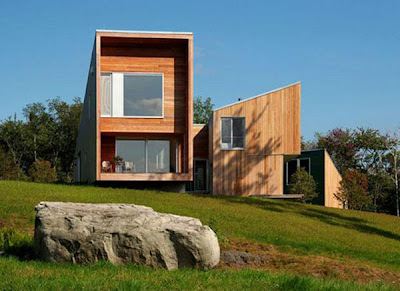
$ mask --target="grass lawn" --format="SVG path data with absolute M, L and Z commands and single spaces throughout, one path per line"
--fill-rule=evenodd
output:
M 212 226 L 223 241 L 249 242 L 265 245 L 274 245 L 279 251 L 302 256 L 319 256 L 333 258 L 343 261 L 351 260 L 393 272 L 400 272 L 400 220 L 396 217 L 386 215 L 353 211 L 346 211 L 285 201 L 265 200 L 258 198 L 214 197 L 183 194 L 103 188 L 90 186 L 72 186 L 9 181 L 0 181 L 0 227 L 11 227 L 24 231 L 32 232 L 34 224 L 34 206 L 41 201 L 59 201 L 105 203 L 131 203 L 153 207 L 157 211 L 197 217 L 204 223 Z M 205 272 L 190 270 L 171 272 L 133 267 L 119 268 L 104 264 L 87 267 L 82 267 L 65 265 L 61 266 L 36 262 L 21 262 L 0 257 L 0 278 L 4 277 L 3 284 L 12 283 L 22 287 L 28 287 L 40 278 L 44 278 L 42 286 L 50 288 L 64 282 L 70 286 L 103 286 L 111 288 L 126 287 L 161 287 L 172 288 L 189 287 L 195 284 L 197 288 L 214 287 L 247 287 L 258 288 L 263 286 L 279 289 L 283 286 L 304 286 L 308 288 L 354 288 L 353 283 L 339 283 L 335 281 L 323 281 L 314 278 L 272 273 L 254 270 L 216 270 Z M 102 274 L 100 281 L 106 285 L 91 285 L 99 281 L 96 274 Z M 26 274 L 33 274 L 28 281 L 22 280 L 26 269 Z M 123 278 L 116 283 L 111 279 L 116 276 Z M 45 280 L 54 276 L 53 280 Z

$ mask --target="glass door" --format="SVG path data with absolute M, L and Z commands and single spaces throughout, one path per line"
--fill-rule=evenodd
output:
M 207 183 L 207 160 L 194 160 L 194 191 L 206 191 L 208 190 Z

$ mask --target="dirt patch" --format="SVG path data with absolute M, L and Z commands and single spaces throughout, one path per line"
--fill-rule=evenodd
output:
M 240 268 L 261 269 L 272 271 L 294 273 L 292 274 L 308 275 L 320 278 L 332 278 L 356 281 L 360 283 L 377 282 L 383 282 L 391 284 L 400 285 L 400 272 L 384 270 L 377 267 L 369 265 L 365 263 L 352 260 L 342 260 L 318 256 L 299 256 L 281 252 L 277 250 L 274 246 L 268 246 L 250 243 L 234 242 L 230 246 L 226 247 L 221 253 L 221 260 L 219 268 L 240 269 Z

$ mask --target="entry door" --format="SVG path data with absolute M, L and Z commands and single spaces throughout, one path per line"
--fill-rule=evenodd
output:
M 194 191 L 207 191 L 207 160 L 194 160 Z

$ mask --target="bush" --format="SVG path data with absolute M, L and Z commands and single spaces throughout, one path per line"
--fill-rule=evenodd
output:
M 367 209 L 372 205 L 372 200 L 368 192 L 368 183 L 367 179 L 365 175 L 355 170 L 350 170 L 343 178 L 340 182 L 338 192 L 334 194 L 336 199 L 343 203 L 341 204 L 347 204 L 348 209 L 353 209 L 360 210 Z
M 5 152 L 0 148 L 0 179 L 9 180 L 18 180 L 27 181 L 28 179 L 23 170 L 16 164 L 14 162 L 11 155 L 9 153 Z
M 289 187 L 289 193 L 292 194 L 303 194 L 302 202 L 309 202 L 313 199 L 319 195 L 316 192 L 316 183 L 312 176 L 306 172 L 303 168 L 298 168 L 296 172 L 292 175 Z
M 28 234 L 17 231 L 13 229 L 7 228 L 0 228 L 0 251 L 3 251 L 7 255 L 12 255 L 17 257 L 21 259 L 32 259 L 34 256 L 34 245 L 32 237 Z
M 29 170 L 29 175 L 32 180 L 32 181 L 36 182 L 49 183 L 55 182 L 57 179 L 57 173 L 55 168 L 51 167 L 51 163 L 47 161 L 37 160 L 32 165 Z

